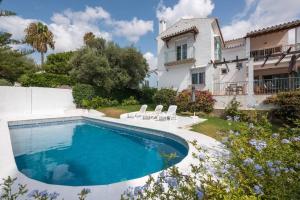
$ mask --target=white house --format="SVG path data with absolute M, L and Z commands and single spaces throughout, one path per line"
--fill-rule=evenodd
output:
M 297 72 L 300 67 L 300 55 L 300 20 L 290 22 L 250 32 L 244 37 L 224 42 L 217 18 L 195 18 L 191 19 L 182 19 L 172 25 L 167 26 L 165 21 L 160 21 L 159 34 L 157 38 L 158 54 L 158 88 L 172 88 L 178 91 L 189 89 L 193 86 L 197 89 L 211 91 L 217 101 L 216 108 L 224 108 L 232 98 L 232 96 L 236 96 L 245 108 L 254 107 L 259 107 L 264 99 L 269 95 L 280 91 L 293 90 L 300 87 L 300 73 Z

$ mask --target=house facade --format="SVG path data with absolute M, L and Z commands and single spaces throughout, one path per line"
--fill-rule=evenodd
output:
M 258 30 L 248 33 L 245 37 L 224 42 L 217 18 L 195 18 L 193 19 L 182 19 L 172 25 L 168 26 L 165 21 L 160 21 L 159 34 L 157 38 L 158 54 L 158 88 L 172 88 L 178 91 L 194 88 L 201 90 L 208 90 L 212 92 L 217 101 L 216 108 L 224 108 L 232 98 L 234 96 L 239 99 L 245 108 L 258 107 L 266 97 L 274 93 L 300 88 L 300 76 L 298 70 L 300 67 L 300 29 L 300 20 Z

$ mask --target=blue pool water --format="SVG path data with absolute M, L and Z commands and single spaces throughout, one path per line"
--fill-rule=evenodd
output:
M 62 123 L 14 126 L 10 126 L 12 144 L 16 162 L 18 169 L 24 174 L 29 177 L 46 183 L 53 184 L 75 186 L 83 186 L 108 184 L 141 177 L 161 170 L 179 162 L 187 155 L 187 147 L 180 142 L 167 138 L 144 133 L 141 131 L 135 131 L 84 119 Z M 164 154 L 176 153 L 176 157 L 170 160 L 165 157 Z

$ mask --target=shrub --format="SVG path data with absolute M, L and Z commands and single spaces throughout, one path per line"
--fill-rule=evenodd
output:
M 137 105 L 140 103 L 132 96 L 131 95 L 128 99 L 124 99 L 122 102 L 122 106 L 133 105 Z
M 82 105 L 84 108 L 93 109 L 97 109 L 103 107 L 107 107 L 116 106 L 120 103 L 116 100 L 111 100 L 107 98 L 103 98 L 98 96 L 91 99 L 92 100 L 85 99 L 82 101 Z
M 241 116 L 241 112 L 239 110 L 240 106 L 240 102 L 237 101 L 235 97 L 229 102 L 230 103 L 226 106 L 225 110 L 224 115 L 225 113 L 226 118 L 227 116 L 232 118 L 236 116 L 240 117 Z
M 86 84 L 76 84 L 73 88 L 72 92 L 73 94 L 74 101 L 77 106 L 78 107 L 82 107 L 83 100 L 90 100 L 94 97 L 95 93 L 93 86 Z
M 171 89 L 161 89 L 157 91 L 153 97 L 153 99 L 154 103 L 158 105 L 159 104 L 163 105 L 166 108 L 171 105 L 174 104 L 175 104 L 176 91 L 175 91 Z
M 216 153 L 209 147 L 201 146 L 194 142 L 191 144 L 199 151 L 193 154 L 195 161 L 190 167 L 180 171 L 177 167 L 172 167 L 162 172 L 156 177 L 150 177 L 145 185 L 137 186 L 133 188 L 129 188 L 124 192 L 123 199 L 183 199 L 196 200 L 219 199 L 243 199 L 247 200 L 262 199 L 299 199 L 300 195 L 299 189 L 300 185 L 300 156 L 299 152 L 300 142 L 300 128 L 287 128 L 279 130 L 279 133 L 273 134 L 270 128 L 245 124 L 244 126 L 239 127 L 239 131 L 230 131 L 224 143 L 225 147 L 231 152 Z
M 279 93 L 266 99 L 264 103 L 269 104 L 274 104 L 279 107 L 278 108 L 273 110 L 274 115 L 280 119 L 284 122 L 288 124 L 294 124 L 295 120 L 300 118 L 300 90 L 296 90 L 298 91 L 285 92 Z
M 0 86 L 13 86 L 13 84 L 9 81 L 5 79 L 0 79 Z
M 209 113 L 213 111 L 213 109 L 215 101 L 213 98 L 211 93 L 207 91 L 195 91 L 195 102 L 192 102 L 191 100 L 192 96 L 192 92 L 189 90 L 184 90 L 177 95 L 176 100 L 176 105 L 178 106 L 178 110 L 182 112 L 188 112 L 186 111 L 193 112 L 202 112 Z
M 34 73 L 32 74 L 26 74 L 21 76 L 19 80 L 22 85 L 23 86 L 27 87 L 31 86 L 40 87 L 49 87 L 53 88 L 58 87 L 64 85 L 69 85 L 67 86 L 73 85 L 73 82 L 70 77 L 66 75 L 62 75 L 47 73 Z
M 153 98 L 155 94 L 157 91 L 157 89 L 155 88 L 146 87 L 142 87 L 139 92 L 139 94 L 137 98 L 138 99 L 140 103 L 147 104 L 152 104 L 154 103 Z

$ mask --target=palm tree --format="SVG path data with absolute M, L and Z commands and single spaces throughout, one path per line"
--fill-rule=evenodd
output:
M 5 16 L 10 16 L 15 15 L 17 14 L 11 11 L 5 10 L 0 10 L 0 17 Z M 1 4 L 3 0 L 0 0 L 0 2 Z
M 53 50 L 55 46 L 53 45 L 55 44 L 54 40 L 54 36 L 52 32 L 48 29 L 48 27 L 40 22 L 36 22 L 38 23 L 30 23 L 29 25 L 25 30 L 26 35 L 25 36 L 25 43 L 29 44 L 30 45 L 41 54 L 41 66 L 43 66 L 44 62 L 44 55 L 47 51 L 49 46 Z
M 89 46 L 89 43 L 95 39 L 95 35 L 91 32 L 87 32 L 87 34 L 86 32 L 83 38 L 85 45 Z

